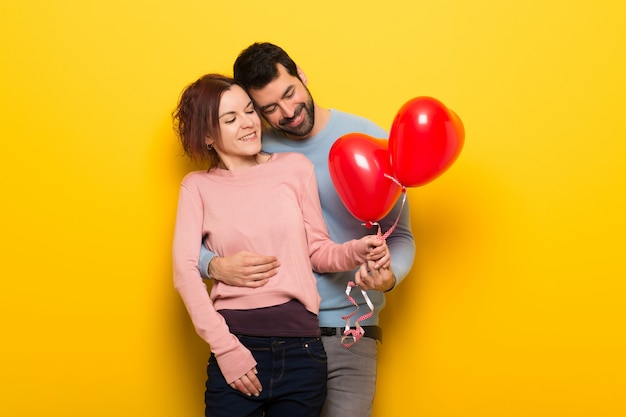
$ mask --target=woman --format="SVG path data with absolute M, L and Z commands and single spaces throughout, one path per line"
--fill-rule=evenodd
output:
M 322 217 L 317 185 L 312 164 L 299 153 L 268 154 L 261 151 L 261 121 L 248 94 L 232 78 L 209 73 L 184 89 L 174 114 L 175 129 L 185 152 L 190 158 L 209 161 L 211 169 L 191 172 L 182 180 L 173 246 L 174 281 L 198 333 L 211 347 L 212 352 L 207 369 L 206 416 L 216 417 L 247 416 L 319 416 L 326 394 L 326 357 L 319 333 L 317 314 L 320 301 L 312 271 L 327 272 L 350 270 L 370 259 L 388 267 L 390 259 L 385 242 L 374 235 L 340 244 L 331 242 Z M 213 252 L 223 256 L 245 250 L 277 256 L 280 262 L 279 272 L 265 285 L 258 288 L 234 287 L 215 281 L 209 295 L 197 269 L 198 255 L 197 242 L 202 241 Z

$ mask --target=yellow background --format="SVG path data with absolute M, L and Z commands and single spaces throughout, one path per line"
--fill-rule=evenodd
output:
M 207 347 L 195 334 L 171 280 L 170 250 L 179 181 L 192 166 L 184 160 L 171 128 L 170 114 L 183 87 L 205 72 L 229 72 L 237 52 L 256 40 L 282 45 L 305 70 L 314 96 L 320 104 L 367 116 L 388 129 L 399 107 L 412 97 L 426 95 L 440 99 L 460 116 L 466 127 L 466 145 L 454 166 L 431 184 L 409 190 L 417 248 L 415 267 L 400 288 L 392 293 L 382 319 L 386 334 L 380 353 L 378 385 L 374 416 L 479 417 L 547 416 L 626 416 L 625 313 L 625 186 L 626 6 L 616 1 L 379 1 L 257 2 L 242 0 L 218 2 L 180 0 L 91 2 L 65 1 L 4 1 L 0 7 L 1 259 L 1 367 L 0 416 L 202 416 Z

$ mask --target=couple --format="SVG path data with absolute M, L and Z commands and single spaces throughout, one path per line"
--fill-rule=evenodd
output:
M 201 337 L 211 345 L 205 403 L 207 416 L 260 415 L 318 416 L 322 408 L 323 416 L 370 415 L 375 388 L 377 344 L 381 337 L 377 316 L 385 301 L 382 292 L 392 289 L 409 271 L 415 254 L 407 208 L 387 243 L 366 234 L 363 226 L 343 207 L 328 174 L 328 152 L 335 140 L 346 133 L 361 132 L 376 137 L 386 137 L 385 131 L 365 119 L 315 105 L 308 91 L 306 77 L 285 52 L 274 44 L 253 44 L 239 55 L 234 66 L 234 79 L 207 74 L 185 89 L 174 114 L 176 130 L 188 156 L 210 161 L 210 171 L 190 173 L 182 182 L 173 248 L 175 284 Z M 350 314 L 354 308 L 345 297 L 346 284 L 352 280 L 367 291 L 375 306 L 375 314 L 364 322 L 365 337 L 348 349 L 340 343 L 344 322 L 341 317 Z M 388 230 L 400 212 L 397 206 L 380 225 Z M 203 276 L 214 279 L 210 299 L 199 274 L 197 263 Z M 272 129 L 263 132 L 263 152 L 260 144 L 261 124 L 257 109 Z M 198 257 L 199 241 L 205 242 Z M 310 270 L 316 270 L 317 286 Z

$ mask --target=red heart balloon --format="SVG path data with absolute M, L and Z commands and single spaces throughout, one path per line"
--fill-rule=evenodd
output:
M 410 100 L 401 107 L 394 120 L 390 130 L 389 147 L 390 157 L 395 177 L 404 187 L 418 186 L 428 183 L 436 178 L 449 168 L 459 155 L 464 142 L 464 128 L 460 119 L 455 113 L 448 109 L 439 101 L 430 97 L 418 97 Z
M 350 133 L 339 138 L 332 146 L 329 153 L 329 167 L 330 175 L 339 197 L 352 215 L 358 219 L 367 223 L 378 221 L 389 213 L 402 192 L 402 186 L 384 175 L 392 175 L 387 141 L 383 139 L 376 139 L 362 133 Z
M 453 123 L 460 141 L 461 145 L 460 147 L 462 147 L 463 142 L 464 144 L 465 132 L 464 125 L 459 117 L 453 110 L 449 109 L 448 110 L 450 113 L 451 119 Z M 460 153 L 460 148 L 459 151 Z

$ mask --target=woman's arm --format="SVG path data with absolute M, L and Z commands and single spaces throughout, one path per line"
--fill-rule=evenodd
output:
M 199 254 L 197 244 L 202 239 L 203 231 L 203 220 L 204 216 L 201 197 L 197 187 L 192 184 L 183 184 L 180 191 L 172 251 L 173 255 L 174 285 L 181 297 L 190 316 L 197 333 L 209 344 L 228 383 L 233 383 L 245 375 L 256 366 L 256 362 L 250 353 L 229 330 L 224 318 L 216 311 L 197 267 Z

